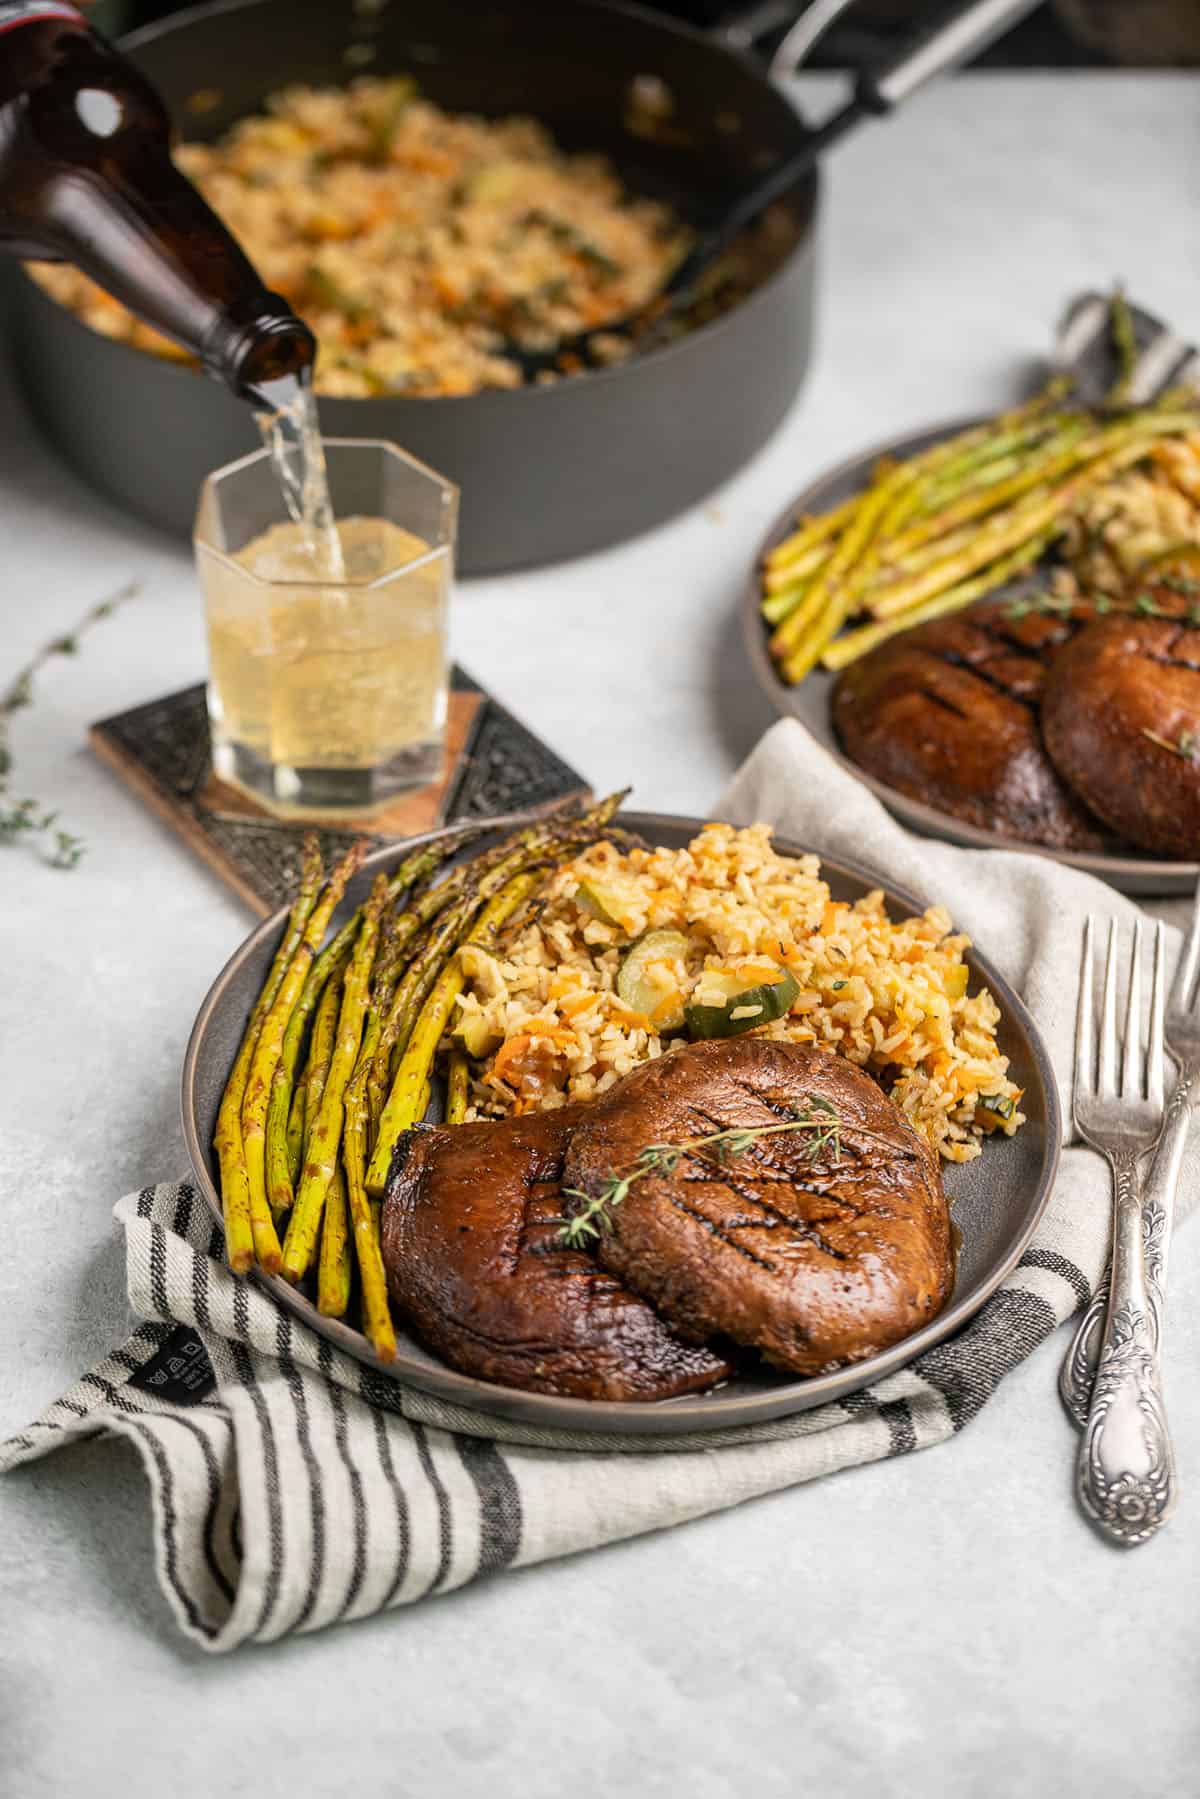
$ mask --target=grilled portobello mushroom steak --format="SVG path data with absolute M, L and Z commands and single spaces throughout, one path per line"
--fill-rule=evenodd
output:
M 543 1393 L 610 1401 L 652 1401 L 707 1388 L 730 1374 L 730 1364 L 721 1355 L 679 1341 L 653 1311 L 587 1254 L 560 1244 L 563 1204 L 559 1191 L 564 1145 L 583 1111 L 569 1108 L 496 1122 L 411 1132 L 398 1149 L 383 1213 L 383 1254 L 393 1301 L 424 1344 L 459 1370 L 485 1380 Z
M 833 724 L 849 759 L 891 787 L 981 829 L 1060 850 L 1095 851 L 1107 847 L 1108 833 L 1061 779 L 1040 740 L 1038 710 L 1049 665 L 1092 614 L 1084 604 L 1067 616 L 1032 612 L 1017 617 L 1011 599 L 981 602 L 965 612 L 922 625 L 883 645 L 845 670 L 836 683 L 832 703 Z
M 1042 702 L 1042 727 L 1046 748 L 1063 776 L 1110 827 L 1143 850 L 1185 859 L 1200 856 L 1200 631 L 1170 619 L 1121 616 L 1098 620 L 1059 653 L 1047 680 Z
M 899 1341 L 938 1313 L 950 1292 L 953 1266 L 949 1222 L 937 1156 L 873 1080 L 841 1057 L 799 1045 L 746 1036 L 697 1044 L 639 1067 L 580 1115 L 570 1135 L 563 1184 L 595 1197 L 612 1177 L 630 1175 L 647 1145 L 677 1144 L 729 1128 L 783 1124 L 807 1110 L 827 1128 L 834 1118 L 812 1103 L 826 1101 L 836 1112 L 838 1144 L 815 1149 L 813 1131 L 800 1129 L 759 1136 L 739 1154 L 721 1162 L 702 1150 L 687 1153 L 672 1174 L 642 1174 L 612 1211 L 596 1250 L 605 1267 L 645 1299 L 683 1336 L 699 1342 L 722 1336 L 759 1349 L 771 1362 L 805 1375 L 859 1361 Z

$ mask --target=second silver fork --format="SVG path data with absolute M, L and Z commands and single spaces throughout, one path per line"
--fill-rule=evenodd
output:
M 1109 1299 L 1089 1410 L 1077 1462 L 1077 1495 L 1084 1511 L 1107 1538 L 1126 1548 L 1145 1541 L 1167 1520 L 1177 1498 L 1174 1458 L 1163 1404 L 1158 1349 L 1161 1297 L 1148 1269 L 1144 1238 L 1139 1163 L 1160 1136 L 1164 1113 L 1164 946 L 1162 925 L 1156 932 L 1148 1046 L 1144 1060 L 1141 1047 L 1141 920 L 1135 924 L 1118 1092 L 1116 1002 L 1117 922 L 1110 928 L 1097 1056 L 1092 1011 L 1094 925 L 1089 917 L 1085 930 L 1077 1023 L 1074 1104 L 1075 1121 L 1083 1139 L 1108 1158 L 1113 1177 L 1113 1242 Z
M 1198 885 L 1188 931 L 1178 959 L 1166 1004 L 1165 1042 L 1177 1068 L 1175 1084 L 1167 1100 L 1163 1131 L 1143 1178 L 1143 1234 L 1151 1284 L 1165 1300 L 1166 1263 L 1173 1223 L 1176 1196 L 1196 1098 L 1200 1093 L 1200 889 Z M 1094 1383 L 1101 1332 L 1108 1307 L 1110 1268 L 1106 1267 L 1101 1282 L 1079 1321 L 1060 1370 L 1059 1389 L 1065 1409 L 1080 1429 L 1085 1427 Z

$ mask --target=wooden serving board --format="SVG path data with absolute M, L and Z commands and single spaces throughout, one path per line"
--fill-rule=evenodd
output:
M 589 795 L 588 783 L 461 669 L 452 671 L 444 773 L 437 783 L 399 795 L 389 807 L 364 817 L 276 818 L 240 788 L 231 787 L 214 774 L 204 687 L 200 684 L 95 723 L 89 731 L 90 747 L 262 917 L 286 902 L 294 890 L 304 831 L 316 828 L 326 860 L 332 859 L 355 837 L 365 835 L 378 845 L 464 819 L 483 819 L 526 808 L 547 808 L 569 797 Z

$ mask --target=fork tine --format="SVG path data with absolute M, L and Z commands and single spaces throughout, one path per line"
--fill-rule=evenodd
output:
M 1093 1002 L 1094 918 L 1088 914 L 1085 924 L 1078 995 L 1075 1055 L 1074 1086 L 1076 1093 L 1089 1095 L 1094 1089 Z
M 1161 920 L 1156 927 L 1155 933 L 1149 1038 L 1147 1051 L 1146 1082 L 1147 1097 L 1155 1106 L 1162 1108 L 1164 1101 L 1164 993 L 1165 931 Z
M 1172 986 L 1170 1003 L 1173 1010 L 1188 1011 L 1200 957 L 1200 883 L 1198 883 L 1191 920 L 1187 936 L 1181 951 Z
M 1123 1098 L 1136 1098 L 1142 1095 L 1142 1082 L 1140 970 L 1142 944 L 1142 923 L 1140 917 L 1135 921 L 1129 973 L 1125 1017 L 1121 1080 L 1121 1093 Z
M 1118 923 L 1114 917 L 1110 923 L 1104 978 L 1099 1056 L 1098 1091 L 1101 1098 L 1116 1098 L 1115 1070 L 1116 1062 L 1116 966 L 1118 946 Z

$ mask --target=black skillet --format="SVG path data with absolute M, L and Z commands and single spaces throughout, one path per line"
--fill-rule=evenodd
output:
M 391 0 L 369 7 L 323 0 L 217 0 L 134 34 L 123 46 L 158 86 L 185 136 L 213 138 L 288 82 L 337 83 L 359 72 L 414 73 L 428 98 L 450 110 L 534 114 L 566 148 L 607 151 L 633 191 L 660 196 L 702 226 L 777 163 L 805 148 L 809 129 L 754 56 L 729 31 L 711 36 L 631 7 L 592 0 Z M 727 479 L 768 439 L 790 407 L 809 359 L 819 198 L 818 173 L 809 167 L 783 197 L 795 240 L 755 290 L 723 316 L 622 366 L 554 384 L 454 398 L 323 399 L 320 416 L 327 435 L 392 439 L 455 481 L 463 490 L 459 567 L 467 575 L 551 561 L 619 541 L 682 510 Z M 255 427 L 246 407 L 192 372 L 92 333 L 21 275 L 13 315 L 18 367 L 38 419 L 78 470 L 120 503 L 178 533 L 190 530 L 199 483 L 209 471 L 256 446 Z M 971 56 L 1032 5 L 1030 0 L 977 0 L 930 40 L 860 85 L 856 117 L 896 105 L 925 80 Z M 668 131 L 647 138 L 631 125 L 632 85 L 638 76 L 664 82 L 673 102 Z

